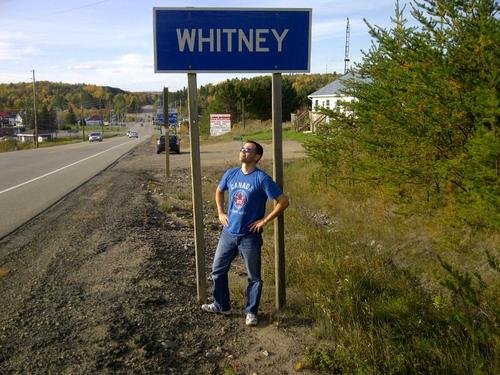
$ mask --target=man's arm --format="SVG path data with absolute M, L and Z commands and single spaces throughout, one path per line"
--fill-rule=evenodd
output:
M 280 214 L 289 206 L 289 202 L 288 197 L 282 194 L 275 199 L 276 204 L 271 212 L 265 217 L 252 223 L 249 228 L 251 232 L 256 232 L 258 233 L 262 231 L 264 226 L 268 223 L 275 219 Z
M 215 194 L 215 198 L 217 209 L 219 220 L 223 225 L 223 226 L 227 227 L 228 225 L 228 218 L 225 212 L 225 205 L 224 192 L 219 189 L 217 186 Z

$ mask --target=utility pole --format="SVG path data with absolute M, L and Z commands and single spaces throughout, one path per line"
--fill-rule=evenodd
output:
M 245 100 L 243 97 L 241 101 L 242 111 L 242 128 L 245 129 Z
M 32 70 L 33 76 L 33 95 L 34 115 L 34 135 L 35 145 L 37 149 L 39 147 L 38 140 L 38 132 L 37 119 L 36 100 L 35 75 L 35 71 L 34 69 Z
M 82 130 L 82 140 L 85 141 L 85 132 L 84 121 L 83 104 L 83 94 L 82 92 L 80 100 L 81 108 L 81 118 L 80 123 Z
M 168 88 L 164 86 L 163 93 L 163 113 L 165 132 L 165 149 L 166 157 L 165 161 L 166 171 L 166 176 L 170 178 L 170 167 L 169 154 L 170 144 L 169 137 L 170 139 L 169 128 L 169 120 L 168 116 L 169 112 L 168 101 Z
M 99 115 L 101 123 L 101 128 L 102 138 L 104 138 L 104 118 L 102 108 L 102 99 L 99 99 Z

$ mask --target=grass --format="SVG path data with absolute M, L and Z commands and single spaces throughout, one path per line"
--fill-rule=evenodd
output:
M 291 204 L 285 215 L 287 306 L 282 319 L 289 322 L 312 321 L 312 332 L 321 344 L 304 349 L 304 355 L 295 365 L 296 370 L 313 369 L 323 373 L 356 374 L 499 374 L 500 343 L 499 336 L 500 299 L 499 234 L 495 232 L 477 232 L 451 222 L 437 212 L 424 214 L 402 209 L 394 204 L 383 185 L 375 190 L 357 186 L 338 186 L 334 188 L 315 180 L 315 162 L 305 159 L 288 164 L 285 169 L 285 192 L 290 198 Z M 263 314 L 274 310 L 274 271 L 273 226 L 269 224 L 264 231 L 263 268 L 264 289 L 261 304 Z M 204 170 L 203 201 L 208 214 L 215 215 L 213 191 L 224 170 L 213 168 Z M 244 306 L 246 277 L 231 277 L 231 292 L 235 306 Z M 269 129 L 245 133 L 252 139 L 269 136 Z M 272 165 L 265 161 L 261 168 L 270 172 Z M 234 134 L 224 135 L 232 140 Z
M 101 127 L 87 127 L 86 130 L 86 136 L 84 140 L 81 136 L 59 137 L 44 141 L 39 143 L 39 147 L 42 148 L 70 144 L 82 142 L 86 142 L 88 138 L 88 133 L 95 131 L 101 131 Z M 18 141 L 14 139 L 8 139 L 10 140 L 0 141 L 0 153 L 5 152 L 16 151 L 21 150 L 32 149 L 36 146 L 32 143 L 23 143 Z M 102 134 L 104 138 L 110 138 L 118 136 L 123 135 L 124 128 L 116 127 L 109 131 Z
M 301 311 L 314 319 L 314 332 L 318 337 L 332 340 L 329 348 L 309 349 L 300 365 L 330 373 L 411 374 L 423 373 L 484 374 L 498 372 L 499 339 L 498 334 L 500 295 L 499 271 L 489 266 L 485 250 L 498 257 L 498 233 L 468 233 L 465 228 L 452 228 L 437 217 L 411 215 L 401 216 L 384 193 L 383 187 L 378 191 L 366 191 L 361 188 L 333 188 L 311 182 L 315 165 L 306 159 L 289 166 L 285 173 L 285 187 L 292 201 L 286 217 L 287 285 L 300 298 L 289 298 L 294 310 Z M 272 248 L 266 255 L 272 260 Z
M 247 123 L 244 129 L 240 123 L 234 124 L 231 131 L 223 135 L 215 137 L 211 137 L 206 135 L 202 136 L 203 143 L 212 143 L 224 141 L 229 141 L 237 139 L 260 141 L 272 141 L 272 125 L 270 121 L 261 122 L 256 120 L 254 120 Z M 306 133 L 300 133 L 293 131 L 290 123 L 283 123 L 283 140 L 293 140 L 303 142 L 314 135 Z

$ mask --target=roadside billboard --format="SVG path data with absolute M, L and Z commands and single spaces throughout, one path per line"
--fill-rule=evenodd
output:
M 210 114 L 210 136 L 218 136 L 226 133 L 231 131 L 231 114 Z

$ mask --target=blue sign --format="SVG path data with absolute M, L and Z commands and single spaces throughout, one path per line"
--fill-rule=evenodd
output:
M 155 72 L 310 72 L 311 24 L 312 9 L 228 8 L 153 8 L 154 22 Z
M 177 124 L 177 120 L 178 118 L 177 113 L 169 113 L 168 116 L 168 121 L 170 125 L 175 125 Z
M 163 125 L 164 121 L 163 117 L 163 113 L 158 112 L 157 115 L 157 120 L 158 124 Z

